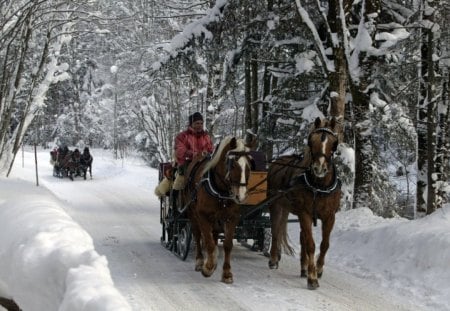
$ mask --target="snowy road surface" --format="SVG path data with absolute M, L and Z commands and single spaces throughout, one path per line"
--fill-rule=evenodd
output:
M 222 251 L 220 252 L 218 268 L 211 278 L 205 278 L 198 272 L 194 272 L 194 258 L 190 255 L 184 263 L 160 245 L 161 227 L 159 221 L 159 202 L 153 194 L 153 190 L 157 181 L 157 171 L 148 168 L 136 162 L 116 165 L 109 156 L 96 154 L 93 167 L 93 179 L 85 181 L 79 178 L 73 182 L 68 179 L 59 179 L 51 176 L 51 168 L 47 165 L 40 173 L 40 181 L 62 201 L 65 211 L 93 237 L 98 253 L 107 257 L 111 274 L 117 288 L 125 297 L 135 311 L 160 310 L 366 310 L 419 310 L 406 299 L 396 296 L 382 288 L 369 279 L 362 279 L 333 269 L 333 262 L 326 262 L 325 270 L 318 290 L 313 291 L 306 289 L 306 280 L 299 278 L 298 258 L 283 256 L 279 270 L 269 270 L 267 263 L 268 259 L 260 253 L 252 251 L 235 243 L 232 255 L 232 269 L 234 273 L 234 282 L 231 286 L 220 282 L 222 259 Z M 298 233 L 298 224 L 292 224 L 292 232 Z

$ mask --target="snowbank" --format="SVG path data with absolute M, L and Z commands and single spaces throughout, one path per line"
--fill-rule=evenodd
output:
M 129 305 L 115 288 L 110 275 L 106 258 L 95 251 L 92 239 L 85 231 L 66 214 L 62 208 L 63 203 L 54 198 L 45 188 L 37 187 L 31 183 L 22 181 L 0 178 L 2 193 L 0 200 L 0 230 L 2 238 L 0 242 L 0 294 L 4 297 L 11 298 L 24 310 L 90 310 L 94 311 L 107 310 L 130 310 Z

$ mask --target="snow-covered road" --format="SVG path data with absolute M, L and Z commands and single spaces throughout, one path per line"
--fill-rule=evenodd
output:
M 79 178 L 73 182 L 68 179 L 59 179 L 52 176 L 50 166 L 40 170 L 40 182 L 63 201 L 65 211 L 93 237 L 97 253 L 106 256 L 115 285 L 136 311 L 159 310 L 364 310 L 418 310 L 417 306 L 381 287 L 370 279 L 361 279 L 333 268 L 333 262 L 327 262 L 318 290 L 313 291 L 306 289 L 306 279 L 299 279 L 299 269 L 298 258 L 283 256 L 279 270 L 269 270 L 267 263 L 268 259 L 262 255 L 237 244 L 233 250 L 232 268 L 234 273 L 234 282 L 231 286 L 220 282 L 222 253 L 220 253 L 218 269 L 211 278 L 205 278 L 198 272 L 194 272 L 194 259 L 190 254 L 186 261 L 181 261 L 160 245 L 161 227 L 159 221 L 159 202 L 152 192 L 157 181 L 157 171 L 148 168 L 136 161 L 117 165 L 109 156 L 96 154 L 93 167 L 93 179 L 85 181 Z M 292 224 L 291 232 L 298 234 L 298 224 Z

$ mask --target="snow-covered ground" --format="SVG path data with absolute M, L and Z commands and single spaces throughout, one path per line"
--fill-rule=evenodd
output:
M 383 219 L 372 214 L 368 208 L 339 212 L 319 289 L 311 291 L 306 288 L 306 279 L 300 279 L 298 257 L 283 256 L 279 270 L 270 270 L 263 255 L 238 245 L 233 250 L 232 266 L 235 282 L 229 286 L 220 282 L 221 266 L 220 256 L 218 269 L 212 277 L 207 279 L 194 270 L 194 259 L 190 255 L 184 263 L 160 246 L 159 202 L 152 192 L 157 182 L 157 171 L 147 167 L 134 157 L 115 161 L 106 150 L 94 150 L 93 179 L 85 181 L 79 178 L 75 180 L 53 178 L 49 158 L 49 150 L 38 151 L 39 187 L 35 186 L 33 150 L 26 148 L 23 160 L 19 155 L 10 179 L 0 178 L 0 295 L 14 299 L 24 311 L 73 310 L 137 310 L 405 310 L 449 310 L 450 276 L 450 208 L 446 207 L 425 218 L 411 221 L 403 219 Z M 292 222 L 289 229 L 292 241 L 297 244 L 298 224 Z

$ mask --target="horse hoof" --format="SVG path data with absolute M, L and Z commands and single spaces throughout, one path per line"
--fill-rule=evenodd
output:
M 270 260 L 268 264 L 270 269 L 278 269 L 278 262 L 272 263 Z
M 202 269 L 201 271 L 203 276 L 206 277 L 211 277 L 212 273 L 213 275 L 214 270 L 208 270 Z
M 210 269 L 206 268 L 205 265 L 203 266 L 201 271 L 203 276 L 205 277 L 209 277 L 213 274 L 215 270 L 217 265 L 215 265 Z
M 203 259 L 197 259 L 196 262 L 195 267 L 195 271 L 202 271 L 203 265 L 204 263 Z
M 306 278 L 307 276 L 306 270 L 303 270 L 302 268 L 300 276 L 302 278 Z
M 232 284 L 233 282 L 233 277 L 231 276 L 227 277 L 223 276 L 222 278 L 222 282 L 226 284 Z
M 319 286 L 318 280 L 317 279 L 313 280 L 312 279 L 308 279 L 308 289 L 313 290 L 317 289 Z

